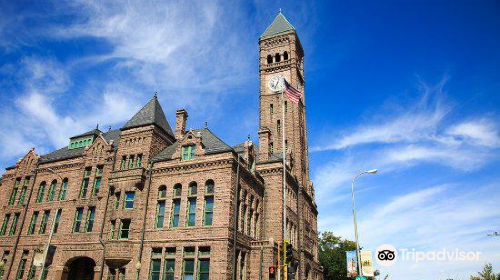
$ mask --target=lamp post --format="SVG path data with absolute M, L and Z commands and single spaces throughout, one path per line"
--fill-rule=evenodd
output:
M 370 173 L 368 174 L 373 174 L 377 173 L 377 169 L 371 169 L 373 170 L 364 171 L 358 174 L 353 178 L 351 186 L 352 193 L 353 211 L 354 230 L 355 232 L 356 252 L 358 268 L 358 276 L 361 276 L 362 271 L 361 270 L 361 266 L 360 249 L 358 237 L 358 233 L 356 215 L 355 202 L 354 185 L 357 178 L 362 175 L 365 174 Z
M 61 202 L 60 196 L 58 199 L 58 203 L 55 214 L 50 231 L 49 236 L 43 255 L 43 259 L 42 263 L 41 270 L 38 280 L 42 280 L 43 275 L 45 267 L 45 264 L 48 252 L 53 235 L 56 222 L 57 216 Z M 51 168 L 47 168 L 47 171 L 57 176 L 61 179 L 61 183 L 63 183 L 64 179 L 55 171 Z

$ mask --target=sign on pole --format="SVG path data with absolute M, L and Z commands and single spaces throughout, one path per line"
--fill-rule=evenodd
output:
M 348 251 L 346 252 L 347 270 L 347 277 L 353 277 L 358 275 L 357 268 L 357 262 L 356 251 Z
M 366 276 L 373 277 L 374 275 L 373 265 L 372 254 L 371 250 L 367 250 L 365 251 L 361 251 L 360 253 L 361 257 L 362 271 L 361 275 Z

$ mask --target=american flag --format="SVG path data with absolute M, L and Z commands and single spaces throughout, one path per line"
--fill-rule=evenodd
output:
M 291 102 L 297 103 L 299 102 L 302 96 L 301 92 L 296 89 L 289 84 L 285 79 L 284 81 L 285 85 L 285 89 L 284 92 L 288 100 L 293 101 Z

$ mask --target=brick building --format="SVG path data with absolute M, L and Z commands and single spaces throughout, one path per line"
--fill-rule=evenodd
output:
M 284 76 L 290 84 L 304 92 L 303 49 L 294 28 L 280 13 L 260 38 L 260 112 L 259 147 L 250 140 L 231 148 L 208 128 L 186 130 L 188 114 L 185 110 L 177 110 L 175 128 L 171 128 L 156 95 L 120 129 L 102 132 L 98 128 L 70 138 L 68 146 L 45 155 L 38 155 L 33 148 L 2 176 L 0 199 L 0 253 L 2 257 L 0 272 L 2 279 L 52 279 L 153 279 L 178 280 L 268 279 L 268 267 L 277 263 L 277 242 L 283 238 L 282 212 L 287 211 L 286 230 L 293 247 L 298 279 L 322 279 L 317 253 L 318 247 L 317 216 L 313 185 L 309 178 L 305 100 L 299 103 L 285 102 L 285 120 L 282 119 L 282 97 L 268 88 L 268 80 L 276 74 Z M 283 174 L 281 132 L 282 122 L 286 122 L 286 208 L 284 208 L 282 186 Z M 48 257 L 43 268 L 33 265 L 40 256 L 40 250 L 47 244 L 53 230 Z

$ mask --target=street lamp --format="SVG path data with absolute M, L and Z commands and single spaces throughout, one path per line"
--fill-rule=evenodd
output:
M 354 228 L 355 234 L 356 250 L 358 269 L 358 276 L 361 276 L 362 271 L 361 270 L 361 265 L 360 250 L 358 237 L 358 233 L 356 215 L 355 202 L 354 185 L 357 178 L 362 175 L 365 174 L 370 173 L 368 174 L 373 174 L 377 173 L 377 169 L 373 169 L 365 171 L 364 171 L 358 174 L 353 178 L 351 186 L 352 193 L 353 211 Z

